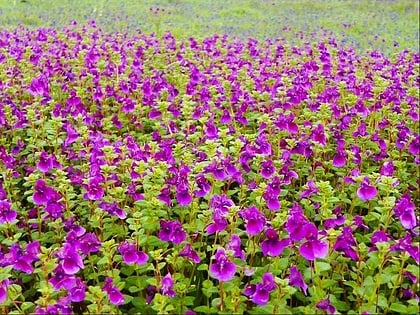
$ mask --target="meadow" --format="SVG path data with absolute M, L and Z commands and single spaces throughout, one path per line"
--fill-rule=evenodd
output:
M 189 0 L 155 1 L 90 1 L 0 0 L 0 249 L 0 314 L 417 314 L 419 310 L 419 232 L 420 177 L 418 1 L 195 1 Z

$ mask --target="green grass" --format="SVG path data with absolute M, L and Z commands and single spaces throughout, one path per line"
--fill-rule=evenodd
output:
M 224 33 L 242 38 L 252 37 L 262 40 L 268 38 L 284 38 L 297 45 L 302 41 L 312 41 L 326 35 L 320 30 L 334 33 L 335 37 L 344 43 L 352 44 L 359 50 L 374 48 L 389 53 L 406 48 L 418 50 L 419 42 L 419 2 L 415 0 L 329 0 L 270 0 L 160 0 L 32 0 L 23 3 L 19 0 L 0 0 L 0 26 L 9 29 L 21 24 L 31 27 L 59 27 L 67 25 L 71 19 L 82 23 L 94 19 L 106 31 L 115 31 L 130 32 L 140 29 L 146 33 L 154 32 L 161 36 L 168 29 L 177 37 L 202 37 L 218 33 Z M 150 8 L 160 10 L 158 14 L 151 13 Z M 296 37 L 297 32 L 303 32 L 304 38 Z

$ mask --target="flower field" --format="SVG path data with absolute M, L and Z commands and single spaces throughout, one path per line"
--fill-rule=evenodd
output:
M 61 29 L 42 27 L 31 29 L 21 26 L 0 32 L 0 314 L 240 314 L 417 314 L 419 310 L 419 206 L 420 202 L 419 69 L 420 53 L 406 48 L 391 56 L 374 49 L 361 54 L 351 47 L 342 45 L 333 37 L 293 46 L 285 39 L 258 40 L 254 38 L 242 39 L 220 34 L 201 38 L 179 38 L 167 31 L 161 36 L 143 33 L 106 32 L 93 21 L 82 25 L 75 22 Z

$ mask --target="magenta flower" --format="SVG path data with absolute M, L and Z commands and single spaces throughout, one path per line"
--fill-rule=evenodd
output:
M 133 264 L 143 265 L 147 262 L 148 258 L 147 254 L 137 249 L 137 245 L 133 243 L 130 243 L 126 240 L 125 242 L 121 244 L 118 248 L 119 251 L 122 256 L 125 263 L 130 265 Z
M 34 189 L 33 200 L 36 205 L 42 205 L 47 203 L 51 198 L 54 192 L 54 189 L 46 185 L 45 181 L 41 179 L 38 179 L 34 185 Z
M 377 191 L 376 187 L 370 185 L 370 181 L 368 177 L 365 177 L 361 184 L 360 185 L 357 191 L 357 195 L 361 200 L 365 201 L 373 199 L 377 196 Z
M 188 190 L 189 189 L 181 188 L 179 190 L 177 189 L 176 197 L 179 204 L 180 205 L 184 207 L 185 207 L 191 204 L 192 200 L 192 198 Z
M 14 221 L 15 220 L 17 216 L 17 212 L 12 209 L 11 208 L 11 204 L 9 201 L 5 200 L 0 200 L 0 224 L 6 223 L 6 222 L 10 223 Z
M 210 266 L 209 270 L 212 277 L 220 281 L 226 282 L 232 280 L 236 272 L 236 265 L 230 261 L 223 248 L 219 248 L 216 252 L 214 259 Z
M 307 181 L 307 187 L 309 187 L 300 194 L 300 198 L 308 198 L 313 195 L 318 193 L 319 190 L 312 179 L 311 179 Z
M 6 301 L 7 297 L 7 288 L 10 282 L 8 279 L 7 279 L 0 282 L 0 304 L 4 303 Z
M 274 165 L 272 161 L 270 160 L 268 160 L 261 163 L 260 172 L 261 176 L 266 179 L 270 178 L 275 172 L 276 170 Z
M 335 312 L 335 307 L 331 305 L 331 304 L 329 300 L 330 299 L 326 299 L 319 301 L 316 305 L 316 307 L 319 309 L 327 312 L 327 314 L 334 314 Z
M 77 252 L 75 248 L 72 244 L 68 243 L 65 243 L 58 255 L 62 260 L 61 263 L 63 270 L 67 275 L 71 275 L 76 274 L 79 270 L 84 268 L 84 264 L 82 259 L 81 257 Z
M 300 246 L 300 253 L 302 257 L 308 260 L 314 260 L 320 258 L 325 258 L 328 253 L 328 243 L 325 242 L 318 239 L 318 231 L 315 225 L 311 223 L 305 224 L 305 237 L 307 241 Z
M 268 228 L 265 233 L 267 239 L 261 242 L 261 249 L 264 256 L 271 256 L 273 257 L 281 255 L 285 247 L 289 246 L 290 244 L 290 238 L 286 238 L 279 241 L 279 237 L 277 233 L 274 229 L 270 228 Z
M 265 273 L 262 277 L 262 282 L 255 285 L 248 285 L 245 289 L 243 294 L 248 295 L 252 302 L 258 305 L 265 305 L 269 302 L 270 293 L 275 290 L 276 286 L 274 276 L 270 273 Z
M 403 227 L 409 230 L 410 230 L 417 226 L 417 221 L 415 213 L 415 205 L 411 200 L 411 196 L 407 193 L 400 198 L 394 207 L 394 211 L 395 215 L 399 218 L 401 223 Z
M 98 238 L 97 237 L 94 233 L 85 233 L 80 239 L 80 245 L 79 247 L 83 254 L 87 255 L 90 253 L 99 251 L 102 245 Z
M 172 298 L 176 296 L 176 292 L 173 290 L 174 282 L 172 278 L 170 273 L 169 273 L 162 278 L 161 282 L 161 286 L 160 290 L 163 295 L 166 295 Z
M 348 257 L 355 261 L 359 259 L 358 255 L 355 249 L 353 248 L 357 248 L 357 244 L 353 236 L 351 227 L 344 227 L 343 230 L 342 234 L 338 236 L 335 244 L 333 248 L 337 251 L 342 252 Z
M 63 266 L 59 264 L 54 270 L 54 276 L 49 279 L 49 281 L 53 286 L 55 290 L 59 290 L 63 288 L 67 290 L 70 290 L 75 286 L 77 278 L 73 275 L 69 275 L 65 273 L 62 267 Z
M 305 295 L 307 295 L 307 289 L 308 287 L 303 278 L 301 274 L 296 266 L 293 266 L 290 268 L 289 283 L 292 286 L 298 287 L 302 289 Z
M 172 242 L 175 244 L 179 244 L 183 242 L 186 238 L 186 233 L 183 229 L 181 223 L 178 221 L 171 221 L 161 220 L 160 225 L 159 238 L 163 241 Z
M 381 168 L 380 173 L 383 176 L 393 176 L 394 172 L 394 165 L 392 161 L 386 161 L 388 162 L 384 162 Z
M 37 166 L 38 169 L 43 172 L 46 173 L 51 169 L 54 167 L 54 160 L 49 156 L 47 152 L 43 151 L 42 151 L 40 155 L 39 160 Z
M 179 256 L 184 257 L 186 257 L 193 261 L 194 263 L 198 264 L 201 260 L 201 259 L 197 252 L 193 248 L 192 250 L 191 244 L 187 243 L 184 249 L 180 251 Z
M 119 290 L 118 287 L 112 284 L 112 280 L 109 276 L 105 279 L 105 283 L 102 289 L 102 291 L 106 292 L 111 303 L 117 306 L 123 304 L 125 300 L 124 296 L 122 294 Z
M 86 296 L 86 290 L 87 286 L 86 285 L 80 278 L 76 278 L 74 285 L 69 291 L 69 293 L 68 295 L 72 303 L 73 302 L 83 302 Z
M 258 234 L 263 231 L 265 223 L 266 223 L 266 219 L 263 213 L 258 210 L 256 206 L 251 206 L 251 207 L 240 211 L 239 214 L 246 222 L 246 230 L 249 235 L 254 235 Z
M 263 195 L 264 200 L 266 201 L 267 207 L 269 210 L 274 211 L 279 210 L 281 207 L 281 205 L 279 201 L 278 193 L 268 186 L 266 190 Z
M 95 177 L 95 178 L 90 179 L 88 185 L 86 185 L 86 191 L 88 191 L 84 194 L 83 198 L 89 200 L 99 200 L 103 198 L 104 194 L 104 189 L 100 186 L 101 183 L 99 179 Z
M 241 249 L 241 240 L 239 236 L 233 233 L 228 244 L 227 248 L 228 250 L 232 250 L 234 253 L 234 257 L 237 257 L 243 260 L 245 260 L 246 254 L 245 256 L 245 251 Z
M 335 167 L 340 168 L 345 166 L 347 162 L 347 155 L 346 151 L 342 150 L 340 151 L 338 151 L 337 154 L 335 154 L 333 158 L 333 163 L 331 164 Z

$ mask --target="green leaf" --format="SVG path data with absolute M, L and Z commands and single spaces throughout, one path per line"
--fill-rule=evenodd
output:
M 394 302 L 396 303 L 392 303 L 389 309 L 391 311 L 403 314 L 408 314 L 407 310 L 407 306 L 404 305 L 400 303 Z
M 331 265 L 329 263 L 320 261 L 315 261 L 315 263 L 316 269 L 314 269 L 318 272 L 322 272 L 320 273 L 327 271 L 331 269 Z

